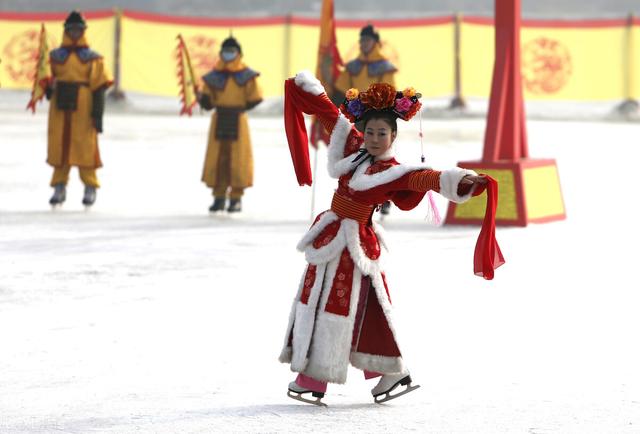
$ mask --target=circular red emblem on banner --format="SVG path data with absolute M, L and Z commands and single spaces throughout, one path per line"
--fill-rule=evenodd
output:
M 3 66 L 10 78 L 16 85 L 23 86 L 30 86 L 33 82 L 38 56 L 39 41 L 40 31 L 33 29 L 14 35 L 4 47 L 2 52 L 3 56 Z M 49 49 L 55 46 L 55 41 L 49 35 Z
M 188 48 L 194 73 L 198 81 L 204 75 L 213 69 L 218 59 L 219 44 L 216 39 L 203 35 L 194 35 L 186 40 L 185 42 Z
M 525 87 L 529 92 L 536 94 L 552 94 L 557 92 L 565 86 L 569 80 L 572 74 L 572 64 L 569 50 L 563 45 L 559 41 L 543 37 L 540 37 L 525 44 L 522 51 L 522 76 Z

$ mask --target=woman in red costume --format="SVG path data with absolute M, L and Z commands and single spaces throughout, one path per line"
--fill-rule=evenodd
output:
M 298 131 L 303 112 L 316 115 L 331 134 L 328 155 L 328 172 L 339 181 L 329 210 L 321 213 L 296 247 L 305 254 L 308 263 L 292 306 L 284 344 L 279 360 L 290 365 L 292 371 L 299 373 L 295 381 L 290 383 L 288 395 L 292 398 L 320 405 L 328 383 L 346 383 L 348 363 L 364 371 L 366 378 L 380 377 L 379 382 L 372 390 L 375 402 L 383 402 L 415 389 L 401 353 L 393 324 L 391 303 L 384 268 L 386 252 L 382 228 L 372 220 L 373 211 L 388 199 L 402 210 L 410 210 L 417 206 L 430 189 L 457 203 L 466 201 L 487 183 L 487 179 L 469 170 L 455 168 L 440 172 L 421 165 L 402 165 L 395 160 L 392 144 L 397 134 L 396 119 L 408 120 L 420 110 L 419 95 L 410 87 L 399 93 L 391 85 L 384 83 L 372 84 L 364 93 L 352 88 L 346 92 L 346 98 L 339 110 L 331 102 L 318 80 L 309 73 L 303 72 L 285 83 L 285 123 L 292 153 L 308 145 L 299 139 L 307 134 Z M 364 120 L 364 133 L 354 127 L 354 122 Z M 402 392 L 392 396 L 391 391 L 400 386 L 406 386 Z M 303 395 L 311 393 L 316 400 L 306 399 Z

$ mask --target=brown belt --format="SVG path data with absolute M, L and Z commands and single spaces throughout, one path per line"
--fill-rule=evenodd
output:
M 331 206 L 331 210 L 337 215 L 342 218 L 347 218 L 355 220 L 362 224 L 367 224 L 374 210 L 374 205 L 366 205 L 352 200 L 336 192 L 334 194 Z

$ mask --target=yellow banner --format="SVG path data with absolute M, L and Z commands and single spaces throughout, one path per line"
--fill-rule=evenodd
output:
M 320 20 L 301 18 L 214 19 L 170 17 L 125 10 L 122 20 L 121 49 L 121 90 L 178 97 L 179 91 L 175 58 L 175 35 L 182 34 L 191 55 L 195 75 L 198 79 L 212 68 L 216 61 L 220 46 L 231 30 L 242 46 L 246 64 L 262 73 L 260 79 L 266 97 L 282 96 L 283 81 L 301 69 L 316 70 Z M 523 21 L 521 35 L 523 88 L 527 100 L 618 100 L 640 96 L 640 26 L 640 21 L 634 18 L 632 27 L 628 20 L 562 21 Z M 455 28 L 453 17 L 373 21 L 380 33 L 384 52 L 399 70 L 396 79 L 398 87 L 413 86 L 427 98 L 452 96 L 454 92 Z M 30 89 L 35 71 L 40 24 L 44 23 L 50 36 L 49 45 L 56 48 L 60 42 L 65 14 L 33 14 L 0 12 L 0 83 L 4 89 Z M 494 33 L 492 20 L 471 17 L 462 19 L 460 31 L 461 92 L 463 96 L 487 98 L 490 93 L 493 65 Z M 115 16 L 110 11 L 87 13 L 87 37 L 91 47 L 103 55 L 107 66 L 113 76 Z M 360 21 L 337 20 L 337 43 L 344 62 L 357 57 Z
M 0 13 L 0 60 L 0 83 L 3 89 L 30 89 L 32 85 L 37 66 L 39 39 L 41 24 L 45 25 L 49 39 L 48 44 L 51 49 L 58 47 L 62 41 L 63 31 L 63 22 L 68 14 L 32 14 Z M 92 49 L 104 56 L 105 64 L 113 77 L 114 27 L 113 12 L 93 12 L 85 15 L 88 27 L 86 33 L 87 40 Z
M 283 19 L 246 21 L 234 20 L 180 19 L 125 11 L 123 18 L 121 70 L 123 89 L 153 94 L 178 97 L 179 91 L 175 57 L 176 35 L 181 34 L 189 51 L 194 72 L 198 80 L 213 68 L 217 60 L 222 41 L 229 36 L 230 30 L 241 45 L 245 63 L 250 67 L 260 72 L 260 82 L 266 97 L 283 95 L 285 60 L 284 62 L 285 30 Z
M 454 74 L 453 25 L 450 18 L 443 19 L 405 20 L 403 25 L 385 24 L 377 28 L 381 37 L 382 51 L 399 70 L 396 76 L 396 83 L 400 89 L 412 85 L 426 97 L 448 96 L 454 92 Z M 291 60 L 288 71 L 289 77 L 302 69 L 315 70 L 317 55 L 310 47 L 318 46 L 319 36 L 318 24 L 312 20 L 294 19 L 291 26 L 291 39 L 290 56 Z M 337 36 L 338 47 L 342 58 L 345 63 L 357 57 L 359 53 L 359 38 L 360 24 L 337 21 Z
M 527 25 L 526 21 L 521 28 L 521 56 L 524 97 L 529 100 L 619 100 L 630 92 L 638 97 L 636 89 L 627 91 L 629 70 L 627 60 L 633 51 L 626 49 L 630 34 L 624 22 L 601 22 L 551 23 L 538 22 Z M 467 97 L 488 97 L 490 90 L 494 57 L 494 29 L 490 20 L 471 20 L 463 23 L 461 28 L 462 92 Z

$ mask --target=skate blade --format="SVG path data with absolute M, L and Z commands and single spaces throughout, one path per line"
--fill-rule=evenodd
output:
M 309 404 L 315 405 L 321 407 L 327 407 L 327 404 L 323 403 L 321 400 L 321 398 L 317 398 L 314 400 L 309 399 L 302 397 L 302 394 L 298 394 L 289 390 L 287 392 L 287 396 L 295 400 L 296 400 Z
M 397 388 L 400 384 L 398 383 L 388 391 L 384 393 L 374 396 L 375 403 L 380 404 L 384 403 L 399 397 L 408 393 L 420 387 L 420 385 L 416 385 L 414 386 L 410 384 L 406 386 L 406 388 L 402 391 L 392 395 L 391 392 Z

